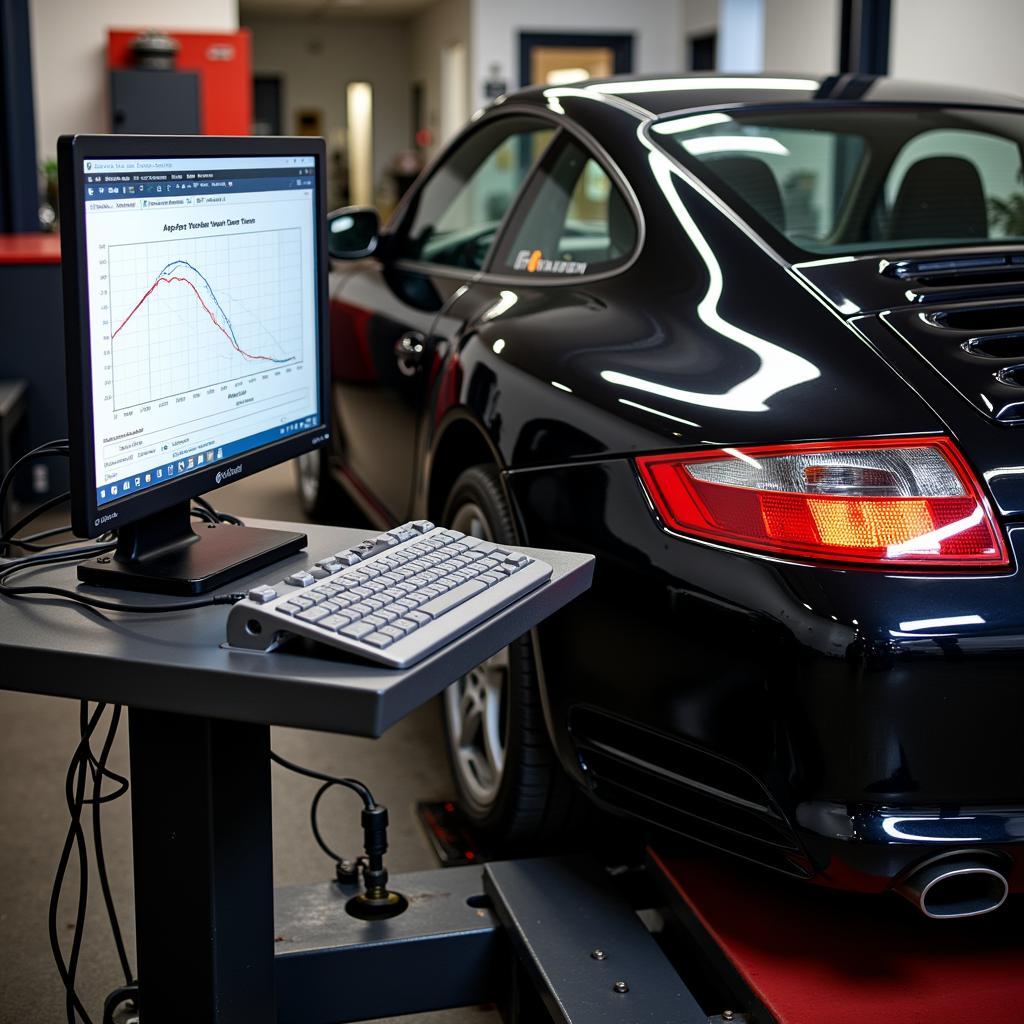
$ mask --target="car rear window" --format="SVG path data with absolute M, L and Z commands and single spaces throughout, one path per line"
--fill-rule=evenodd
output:
M 781 236 L 800 251 L 830 255 L 932 246 L 1024 241 L 1024 114 L 962 108 L 906 107 L 875 109 L 865 106 L 854 108 L 748 110 L 675 115 L 652 124 L 651 139 L 688 165 L 766 235 Z

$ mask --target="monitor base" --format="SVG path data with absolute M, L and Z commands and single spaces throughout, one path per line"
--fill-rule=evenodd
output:
M 78 577 L 81 582 L 100 587 L 174 595 L 197 595 L 207 593 L 296 553 L 307 546 L 307 537 L 304 533 L 198 522 L 193 530 L 188 502 L 146 518 L 119 530 L 116 552 L 79 564 Z

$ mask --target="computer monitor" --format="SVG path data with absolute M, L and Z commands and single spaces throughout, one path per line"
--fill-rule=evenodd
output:
M 203 593 L 299 550 L 307 539 L 300 533 L 190 523 L 191 498 L 323 445 L 329 432 L 325 144 L 318 138 L 240 138 L 77 135 L 60 138 L 58 152 L 72 490 L 72 523 L 75 534 L 91 538 L 116 529 L 117 552 L 79 565 L 79 579 L 92 584 L 167 593 Z

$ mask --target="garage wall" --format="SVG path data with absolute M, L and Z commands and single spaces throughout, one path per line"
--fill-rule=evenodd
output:
M 769 72 L 807 72 L 821 74 L 834 74 L 838 68 L 841 20 L 841 0 L 765 0 L 764 55 L 764 69 Z
M 378 187 L 385 178 L 395 152 L 411 147 L 411 115 L 410 38 L 407 21 L 395 19 L 325 18 L 246 18 L 245 23 L 252 33 L 254 74 L 280 75 L 282 82 L 282 130 L 286 135 L 296 132 L 296 113 L 301 110 L 321 110 L 323 131 L 327 139 L 329 155 L 344 147 L 346 116 L 346 86 L 353 81 L 367 81 L 373 86 L 373 149 L 374 181 Z
M 238 0 L 176 0 L 171 4 L 149 0 L 30 0 L 30 12 L 37 147 L 39 161 L 56 156 L 56 137 L 69 132 L 104 132 L 109 130 L 106 55 L 107 32 L 110 27 L 145 25 L 168 30 L 230 32 L 238 29 Z
M 1024 62 L 1021 55 L 1021 45 L 1024 40 L 1024 2 L 1016 0 L 893 0 L 890 72 L 895 76 L 979 87 L 1024 97 Z
M 471 0 L 438 0 L 435 4 L 413 19 L 411 26 L 411 81 L 421 83 L 423 90 L 424 127 L 429 128 L 433 141 L 427 152 L 431 155 L 444 140 L 442 136 L 441 97 L 441 55 L 444 49 L 455 44 L 462 44 L 469 55 L 471 46 Z M 476 107 L 472 86 L 472 69 L 470 73 L 464 105 L 467 116 Z
M 515 3 L 498 3 L 494 0 L 472 0 L 472 43 L 470 49 L 471 84 L 474 108 L 485 104 L 483 85 L 490 76 L 491 64 L 499 64 L 499 74 L 511 89 L 519 87 L 519 34 L 524 31 L 578 33 L 601 33 L 630 34 L 634 35 L 634 69 L 638 71 L 669 72 L 683 69 L 682 7 L 678 0 L 632 0 L 631 4 L 616 0 L 588 0 L 584 8 L 577 8 L 577 17 L 567 16 L 559 4 L 550 0 L 519 0 Z

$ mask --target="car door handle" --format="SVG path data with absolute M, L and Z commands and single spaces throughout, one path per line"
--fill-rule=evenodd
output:
M 402 335 L 395 344 L 394 351 L 399 371 L 406 376 L 412 377 L 422 369 L 428 346 L 427 339 L 422 333 L 415 331 L 409 331 Z

